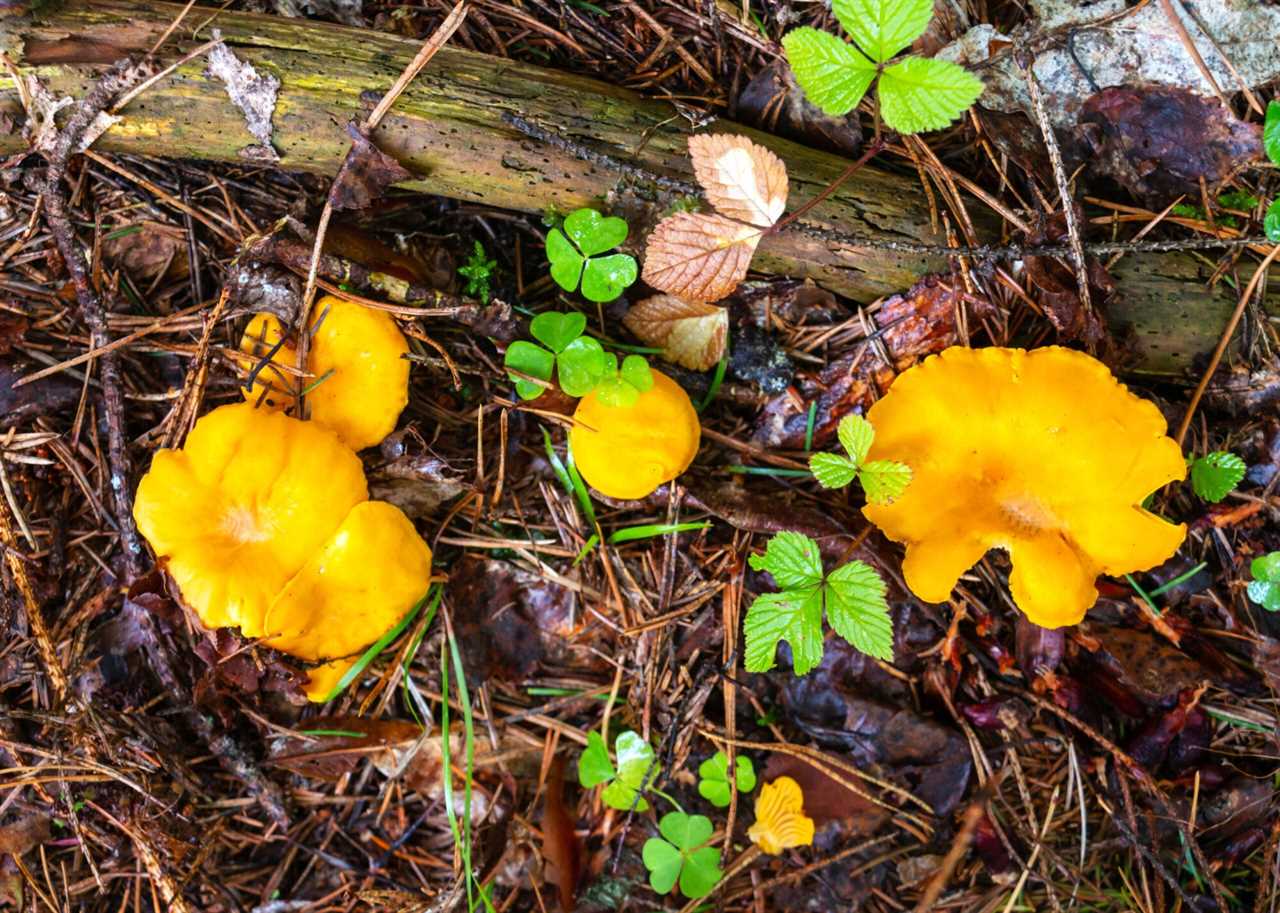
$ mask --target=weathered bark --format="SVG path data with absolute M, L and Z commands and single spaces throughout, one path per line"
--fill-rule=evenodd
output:
M 669 105 L 586 78 L 446 47 L 417 78 L 376 132 L 379 144 L 419 176 L 406 187 L 517 210 L 570 209 L 601 199 L 624 179 L 609 162 L 584 160 L 517 132 L 503 117 L 514 114 L 624 165 L 683 181 L 693 180 L 684 142 L 688 127 Z M 378 100 L 419 47 L 416 41 L 324 23 L 194 8 L 161 50 L 162 59 L 173 60 L 208 39 L 216 26 L 237 55 L 283 81 L 274 119 L 274 141 L 283 168 L 333 174 L 350 144 L 343 126 Z M 1195 357 L 1211 349 L 1233 305 L 1227 292 L 1205 289 L 1209 267 L 1183 254 L 1128 255 L 1117 269 L 1122 292 L 1107 316 L 1114 327 L 1131 328 L 1137 345 L 1134 371 L 1182 375 Z M 146 52 L 181 10 L 177 4 L 97 0 L 56 7 L 34 16 L 0 19 L 0 42 L 23 72 L 34 72 L 55 92 L 79 96 L 95 72 L 122 55 Z M 101 151 L 232 161 L 255 142 L 220 84 L 206 76 L 203 58 L 187 64 L 126 107 L 123 121 L 101 137 L 95 147 Z M 840 244 L 790 230 L 766 238 L 752 266 L 761 271 L 812 279 L 859 301 L 906 288 L 923 273 L 948 269 L 945 258 Z M 916 178 L 867 167 L 805 219 L 847 234 L 883 241 L 941 243 Z M 843 159 L 726 122 L 776 151 L 789 166 L 792 206 L 798 206 L 828 186 L 847 164 Z M 17 133 L 0 136 L 0 152 L 17 151 L 24 143 Z M 17 96 L 6 79 L 0 110 L 15 111 Z M 970 211 L 982 220 L 983 207 L 975 202 Z

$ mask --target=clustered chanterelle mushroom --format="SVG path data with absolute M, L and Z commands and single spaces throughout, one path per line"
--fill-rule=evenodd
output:
M 369 500 L 362 464 L 354 449 L 375 445 L 390 431 L 407 400 L 408 367 L 405 341 L 388 315 L 331 297 L 317 303 L 318 322 L 309 360 L 310 376 L 329 376 L 310 393 L 314 420 L 302 421 L 279 412 L 294 400 L 283 366 L 296 364 L 296 350 L 282 345 L 264 371 L 281 368 L 275 385 L 260 372 L 247 402 L 216 408 L 198 421 L 181 450 L 160 450 L 138 488 L 133 511 L 140 530 L 175 582 L 183 600 L 208 628 L 238 627 L 243 634 L 312 664 L 304 691 L 311 700 L 325 700 L 362 650 L 391 628 L 427 592 L 433 555 L 410 521 L 395 505 Z M 279 343 L 281 328 L 274 318 L 257 316 L 246 333 L 245 351 Z

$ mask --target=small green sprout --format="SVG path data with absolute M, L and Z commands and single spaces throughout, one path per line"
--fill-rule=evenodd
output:
M 488 301 L 491 292 L 490 281 L 497 265 L 496 260 L 487 258 L 485 249 L 480 241 L 475 241 L 473 250 L 466 263 L 458 268 L 457 272 L 467 279 L 464 291 L 464 295 L 484 301 Z
M 660 770 L 651 746 L 635 732 L 624 730 L 617 737 L 614 745 L 616 768 L 601 734 L 594 731 L 588 734 L 588 743 L 579 759 L 578 770 L 579 782 L 585 789 L 605 784 L 601 797 L 607 806 L 616 809 L 646 811 L 650 805 L 641 793 L 652 786 Z
M 790 31 L 782 40 L 789 64 L 807 99 L 829 115 L 842 116 L 853 110 L 878 78 L 878 111 L 885 124 L 903 135 L 944 128 L 971 106 L 983 92 L 983 82 L 962 67 L 946 60 L 910 56 L 890 62 L 925 31 L 934 13 L 934 0 L 832 0 L 831 9 L 843 29 L 856 43 L 851 44 L 830 33 L 806 27 Z
M 600 399 L 607 405 L 632 406 L 639 394 L 649 389 L 653 383 L 651 370 L 645 358 L 635 355 L 627 356 L 619 369 L 616 356 L 605 352 L 599 340 L 583 335 L 588 320 L 581 312 L 546 312 L 533 317 L 529 331 L 543 346 L 524 340 L 517 340 L 508 347 L 504 363 L 520 397 L 526 400 L 536 399 L 543 391 L 544 385 L 528 378 L 535 378 L 550 386 L 553 370 L 563 391 L 570 396 L 581 397 L 599 388 Z
M 1272 612 L 1280 612 L 1280 550 L 1254 559 L 1250 567 L 1252 578 L 1247 587 L 1247 593 L 1250 599 L 1265 609 Z
M 851 415 L 842 418 L 837 428 L 837 436 L 848 456 L 818 452 L 810 457 L 810 469 L 821 486 L 828 488 L 839 488 L 849 485 L 855 478 L 860 481 L 868 502 L 874 504 L 887 504 L 901 496 L 908 486 L 912 477 L 911 469 L 903 463 L 887 460 L 865 461 L 874 439 L 875 432 L 870 422 L 861 416 Z
M 1265 116 L 1263 131 L 1263 142 L 1265 153 L 1272 164 L 1280 165 L 1280 101 L 1272 100 L 1268 105 Z M 1272 243 L 1280 243 L 1280 197 L 1272 201 L 1265 214 L 1263 224 L 1265 234 Z
M 1190 464 L 1190 474 L 1193 489 L 1198 496 L 1209 502 L 1217 503 L 1223 500 L 1239 483 L 1244 477 L 1247 469 L 1245 462 L 1236 454 L 1225 451 L 1215 451 L 1193 459 Z
M 714 829 L 710 819 L 701 815 L 691 815 L 677 811 L 666 814 L 659 822 L 660 837 L 650 838 L 643 847 L 642 859 L 650 874 L 649 883 L 655 892 L 666 895 L 678 882 L 682 895 L 691 900 L 707 896 L 722 878 L 719 849 L 706 845 L 711 839 Z
M 552 279 L 564 290 L 572 292 L 581 287 L 582 296 L 593 302 L 608 302 L 618 298 L 627 287 L 634 283 L 638 275 L 636 260 L 629 255 L 620 253 L 607 256 L 596 256 L 618 246 L 626 240 L 629 230 L 627 223 L 622 218 L 602 216 L 597 210 L 582 208 L 568 215 L 560 228 L 554 228 L 548 233 L 546 247 Z
M 749 560 L 752 569 L 769 571 L 781 591 L 758 595 L 749 608 L 744 623 L 745 644 L 744 661 L 748 672 L 765 672 L 774 667 L 778 642 L 785 639 L 791 646 L 795 674 L 804 675 L 820 664 L 824 653 L 822 620 L 824 612 L 832 628 L 862 653 L 890 662 L 893 657 L 893 632 L 884 581 L 871 566 L 857 559 L 826 575 L 816 542 L 801 533 L 788 531 L 772 536 L 763 555 L 752 555 Z
M 728 777 L 728 760 L 724 751 L 717 751 L 714 755 L 703 762 L 699 767 L 700 780 L 698 787 L 699 794 L 717 807 L 723 808 L 729 806 L 731 799 L 731 787 Z M 739 793 L 750 793 L 757 783 L 754 767 L 749 757 L 739 754 L 735 761 L 735 777 Z

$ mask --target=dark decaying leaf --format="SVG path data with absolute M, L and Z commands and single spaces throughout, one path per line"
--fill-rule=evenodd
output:
M 302 280 L 295 274 L 280 266 L 244 259 L 233 262 L 228 271 L 226 287 L 229 293 L 229 300 L 236 309 L 245 313 L 269 313 L 275 316 L 286 326 L 293 326 L 296 322 L 302 295 Z
M 874 325 L 879 331 L 878 339 L 860 343 L 831 362 L 816 376 L 802 376 L 794 389 L 789 389 L 771 400 L 762 411 L 753 434 L 754 443 L 767 447 L 799 449 L 805 441 L 809 402 L 817 401 L 813 442 L 817 448 L 833 439 L 839 420 L 847 414 L 864 409 L 888 388 L 896 374 L 921 358 L 960 342 L 957 320 L 958 308 L 967 307 L 970 325 L 990 311 L 990 303 L 967 295 L 948 277 L 933 275 L 921 279 L 907 293 L 886 298 L 874 315 Z
M 1160 207 L 1182 194 L 1191 194 L 1199 201 L 1202 180 L 1211 194 L 1228 175 L 1262 155 L 1260 127 L 1241 121 L 1216 99 L 1176 87 L 1148 85 L 1107 87 L 1086 100 L 1079 115 L 1080 133 L 1092 152 L 1087 159 L 1094 174 L 1113 179 L 1149 205 Z
M 154 221 L 145 221 L 107 233 L 102 242 L 102 256 L 112 267 L 122 269 L 134 280 L 148 284 L 158 279 L 179 280 L 187 278 L 190 268 L 186 233 L 181 228 Z
M 352 144 L 332 184 L 329 195 L 329 201 L 333 209 L 338 211 L 366 209 L 381 197 L 391 185 L 410 179 L 413 175 L 393 158 L 377 147 L 357 122 L 348 122 L 347 128 Z
M 1206 678 L 1206 671 L 1202 665 L 1155 634 L 1150 632 L 1123 628 L 1109 628 L 1097 635 L 1102 647 L 1090 657 L 1099 669 L 1089 678 L 1095 686 L 1109 680 L 1148 706 L 1171 705 L 1181 692 L 1198 687 Z
M 781 62 L 775 62 L 764 69 L 751 80 L 738 97 L 736 119 L 772 133 L 790 138 L 809 146 L 820 148 L 852 157 L 861 149 L 863 136 L 856 114 L 837 117 L 827 115 L 805 98 L 788 66 Z
M 734 332 L 730 348 L 729 373 L 738 380 L 757 384 L 764 394 L 778 394 L 785 390 L 794 377 L 795 371 L 794 363 L 776 336 L 752 325 L 746 325 Z
M 24 317 L 0 311 L 0 355 L 7 355 L 14 347 L 22 342 L 30 323 Z
M 412 519 L 426 519 L 433 516 L 441 506 L 453 500 L 472 488 L 443 460 L 424 453 L 403 456 L 369 474 L 368 480 L 371 499 L 389 502 L 400 508 Z
M 1065 634 L 1063 629 L 1047 629 L 1034 624 L 1019 614 L 1015 623 L 1015 653 L 1019 667 L 1027 678 L 1032 681 L 1044 674 L 1054 672 L 1062 661 L 1065 644 Z
M 8 426 L 39 416 L 52 414 L 73 406 L 81 397 L 81 386 L 63 372 L 20 387 L 13 386 L 17 380 L 41 367 L 24 361 L 7 361 L 0 363 L 0 421 Z
M 572 913 L 576 904 L 576 890 L 582 868 L 582 850 L 576 835 L 573 818 L 564 801 L 565 764 L 562 757 L 557 756 L 551 765 L 546 782 L 542 823 L 542 853 L 553 871 L 547 873 L 548 880 L 554 880 L 557 886 L 562 912 Z
M 823 511 L 799 505 L 780 502 L 776 493 L 754 493 L 732 484 L 704 484 L 694 480 L 688 480 L 688 503 L 692 508 L 705 510 L 738 529 L 755 533 L 770 534 L 788 530 L 801 533 L 817 540 L 824 547 L 830 540 L 848 537 L 847 529 Z
M 1154 716 L 1126 741 L 1124 749 L 1149 771 L 1155 771 L 1162 763 L 1173 742 L 1190 726 L 1193 733 L 1203 727 L 1208 718 L 1199 707 L 1199 693 L 1189 690 L 1181 693 L 1177 704 L 1170 709 Z M 1179 761 L 1185 765 L 1199 760 L 1206 746 L 1199 746 L 1199 751 L 1189 751 L 1190 746 L 1184 746 Z
M 7 855 L 19 857 L 51 838 L 51 820 L 48 815 L 32 814 L 19 818 L 11 823 L 0 824 L 0 857 Z
M 1092 257 L 1085 257 L 1092 309 L 1086 311 L 1079 289 L 1075 269 L 1067 259 L 1043 256 L 1027 256 L 1024 260 L 1027 277 L 1034 290 L 1033 296 L 1064 341 L 1080 341 L 1094 348 L 1105 338 L 1106 330 L 1097 310 L 1114 294 L 1115 282 L 1100 262 Z M 1031 244 L 1063 244 L 1068 238 L 1065 218 L 1061 212 L 1048 219 L 1041 219 L 1036 229 L 1028 239 Z

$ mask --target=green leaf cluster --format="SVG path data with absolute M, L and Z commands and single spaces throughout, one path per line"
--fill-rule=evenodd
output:
M 711 839 L 714 829 L 710 820 L 705 816 L 675 811 L 665 815 L 659 822 L 660 837 L 651 838 L 643 845 L 642 860 L 650 873 L 649 882 L 654 891 L 660 894 L 668 894 L 678 882 L 683 897 L 694 899 L 707 896 L 722 877 L 719 849 L 706 845 Z
M 491 293 L 490 282 L 496 267 L 496 260 L 488 258 L 485 249 L 480 241 L 475 241 L 473 250 L 465 264 L 457 268 L 457 272 L 467 280 L 464 289 L 464 295 L 487 302 Z
M 795 674 L 805 675 L 820 663 L 824 652 L 822 619 L 824 614 L 834 630 L 862 653 L 891 662 L 893 655 L 893 629 L 886 597 L 886 585 L 877 572 L 865 562 L 855 560 L 826 575 L 816 542 L 801 533 L 788 531 L 772 536 L 763 555 L 750 556 L 751 567 L 771 573 L 781 592 L 758 595 L 749 608 L 744 622 L 746 670 L 761 673 L 774 667 L 778 642 L 785 639 L 791 646 Z
M 554 371 L 561 388 L 569 396 L 582 397 L 595 390 L 606 405 L 627 407 L 634 404 L 639 395 L 652 387 L 653 377 L 648 364 L 642 356 L 628 355 L 619 366 L 616 355 L 606 352 L 599 341 L 583 334 L 588 319 L 581 312 L 546 312 L 533 317 L 529 331 L 543 346 L 524 340 L 516 340 L 508 348 L 503 362 L 520 398 L 527 400 L 537 399 L 545 387 L 530 378 L 550 383 Z
M 1247 465 L 1237 454 L 1225 451 L 1214 451 L 1194 459 L 1191 463 L 1190 474 L 1193 489 L 1197 495 L 1207 501 L 1214 503 L 1221 501 L 1233 490 L 1245 476 Z
M 570 213 L 559 228 L 554 228 L 548 233 L 546 247 L 552 279 L 564 290 L 572 292 L 581 287 L 582 296 L 593 302 L 608 302 L 618 298 L 627 287 L 634 283 L 638 275 L 637 262 L 630 255 L 619 253 L 606 256 L 599 256 L 623 243 L 630 232 L 626 221 L 617 217 L 606 217 L 594 209 L 583 208 Z
M 856 478 L 861 483 L 868 502 L 874 504 L 887 504 L 903 494 L 911 481 L 912 472 L 906 464 L 889 460 L 877 460 L 868 462 L 866 458 L 874 440 L 874 429 L 870 422 L 861 416 L 851 415 L 842 418 L 837 428 L 837 436 L 847 455 L 824 453 L 813 454 L 810 459 L 810 469 L 821 486 L 828 488 L 839 488 L 847 486 Z
M 1280 551 L 1276 551 L 1252 560 L 1250 570 L 1253 578 L 1247 586 L 1247 593 L 1250 599 L 1268 611 L 1280 612 Z
M 651 746 L 633 731 L 624 730 L 615 738 L 614 749 L 616 767 L 600 732 L 589 732 L 587 746 L 579 757 L 578 774 L 580 784 L 585 788 L 605 785 L 601 797 L 606 805 L 614 809 L 646 811 L 650 804 L 641 794 L 654 783 L 660 770 Z
M 1280 165 L 1280 101 L 1272 100 L 1268 105 L 1265 115 L 1263 131 L 1263 143 L 1266 154 L 1272 164 Z M 1280 197 L 1272 201 L 1265 214 L 1263 222 L 1264 232 L 1269 240 L 1274 243 L 1280 243 Z
M 902 134 L 945 128 L 975 102 L 984 89 L 981 81 L 962 67 L 946 60 L 914 57 L 889 62 L 924 32 L 933 16 L 934 0 L 832 0 L 832 11 L 845 32 L 853 39 L 853 45 L 829 33 L 807 27 L 794 30 L 783 37 L 784 51 L 793 72 L 806 97 L 828 115 L 841 116 L 853 110 L 878 77 L 879 110 L 885 124 Z
M 724 808 L 731 803 L 731 786 L 728 775 L 728 760 L 724 751 L 717 751 L 713 756 L 703 761 L 699 768 L 700 779 L 698 789 L 700 795 L 717 807 Z M 756 776 L 753 765 L 749 757 L 738 753 L 735 760 L 735 776 L 738 792 L 749 793 L 756 787 Z

